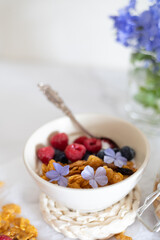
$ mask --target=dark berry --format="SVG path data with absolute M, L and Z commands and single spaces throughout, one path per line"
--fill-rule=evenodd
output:
M 118 148 L 113 148 L 114 152 L 116 153 L 120 151 L 120 149 Z
M 78 160 L 82 160 L 83 157 L 86 152 L 86 150 L 85 146 L 81 144 L 74 143 L 72 144 L 67 146 L 65 150 L 66 157 L 72 162 L 74 162 Z
M 56 162 L 67 163 L 68 163 L 68 160 L 64 152 L 57 149 L 55 149 L 55 154 L 54 159 Z
M 13 240 L 11 238 L 5 235 L 0 235 L 0 240 Z
M 101 140 L 108 143 L 110 146 L 110 148 L 118 148 L 118 146 L 114 141 L 109 138 L 102 137 Z
M 99 139 L 93 138 L 89 138 L 84 141 L 84 145 L 89 152 L 93 153 L 97 153 L 102 147 L 101 140 Z
M 117 172 L 119 172 L 123 175 L 132 175 L 134 173 L 131 169 L 127 168 L 117 168 Z
M 74 143 L 82 144 L 83 145 L 85 140 L 88 138 L 85 136 L 81 136 L 75 140 Z
M 94 154 L 88 151 L 86 151 L 85 155 L 84 155 L 82 160 L 87 160 L 88 159 L 90 155 L 92 155 Z
M 51 137 L 50 142 L 50 143 L 53 147 L 62 151 L 64 151 L 66 147 L 68 144 L 68 136 L 64 133 L 59 133 Z
M 49 146 L 47 147 L 43 147 L 38 149 L 37 152 L 37 156 L 43 163 L 47 165 L 51 159 L 53 159 L 55 153 L 55 149 L 54 151 L 53 147 Z
M 104 158 L 104 154 L 105 156 L 104 151 L 102 148 L 97 154 L 97 157 L 101 158 L 103 161 Z
M 124 146 L 124 147 L 120 149 L 120 151 L 123 157 L 125 157 L 128 161 L 132 160 L 135 156 L 135 152 L 134 149 L 131 148 L 127 146 Z

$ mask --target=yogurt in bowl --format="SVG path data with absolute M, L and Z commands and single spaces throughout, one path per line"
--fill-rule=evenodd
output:
M 136 151 L 135 162 L 137 170 L 133 175 L 122 181 L 115 184 L 99 188 L 83 189 L 68 188 L 51 183 L 45 180 L 40 177 L 37 171 L 37 164 L 36 149 L 39 144 L 46 145 L 48 144 L 48 136 L 54 132 L 64 132 L 72 136 L 78 134 L 78 130 L 73 124 L 69 118 L 65 117 L 55 120 L 46 124 L 37 130 L 29 139 L 26 144 L 24 151 L 24 162 L 26 167 L 30 174 L 36 182 L 40 189 L 49 196 L 55 201 L 68 208 L 85 212 L 93 212 L 105 209 L 106 208 L 117 202 L 127 195 L 135 186 L 138 182 L 142 176 L 145 168 L 149 159 L 149 155 L 150 151 L 148 142 L 144 135 L 135 127 L 129 123 L 123 120 L 109 116 L 96 114 L 82 114 L 76 116 L 79 121 L 91 132 L 98 137 L 105 137 L 109 138 L 113 140 L 121 147 L 127 145 L 132 147 Z

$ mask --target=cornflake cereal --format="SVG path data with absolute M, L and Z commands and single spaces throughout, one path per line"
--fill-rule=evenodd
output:
M 69 164 L 69 172 L 66 176 L 66 177 L 68 180 L 68 187 L 73 188 L 92 188 L 90 184 L 89 185 L 89 180 L 85 180 L 82 176 L 81 174 L 85 167 L 88 166 L 92 167 L 94 169 L 94 173 L 99 167 L 103 167 L 105 169 L 108 180 L 107 184 L 105 186 L 117 183 L 123 180 L 129 176 L 125 175 L 124 175 L 119 172 L 117 172 L 115 166 L 114 169 L 113 169 L 107 166 L 102 159 L 99 158 L 93 155 L 90 155 L 87 161 L 85 160 L 80 160 L 73 163 Z M 41 177 L 45 180 L 49 181 L 51 179 L 47 178 L 46 174 L 48 171 L 55 170 L 53 163 L 57 163 L 56 162 L 55 160 L 50 160 L 48 164 L 49 165 L 42 164 L 42 173 Z M 129 162 L 130 163 L 123 167 L 131 170 L 136 171 L 135 167 L 134 169 L 133 167 L 133 163 Z M 58 163 L 62 166 L 66 166 L 66 164 Z M 52 181 L 53 184 L 57 183 L 57 181 Z
M 4 186 L 4 182 L 0 181 L 0 187 L 3 187 Z
M 14 240 L 34 240 L 38 239 L 36 238 L 38 234 L 37 229 L 32 225 L 31 225 L 29 220 L 19 216 L 20 212 L 21 213 L 21 207 L 15 204 L 7 204 L 3 206 L 2 205 L 2 210 L 0 213 L 0 235 L 5 235 L 13 239 Z
M 116 234 L 115 237 L 117 240 L 132 240 L 132 238 L 125 235 L 124 235 L 123 231 L 122 233 Z
M 41 172 L 41 176 L 44 180 L 49 181 L 54 184 L 57 184 L 61 186 L 80 189 L 87 188 L 95 188 L 115 184 L 127 178 L 131 175 L 137 170 L 134 166 L 133 160 L 135 155 L 135 151 L 131 147 L 125 146 L 119 149 L 118 145 L 111 140 L 107 138 L 100 139 L 96 138 L 87 138 L 86 136 L 82 136 L 76 139 L 72 144 L 68 145 L 68 138 L 67 134 L 63 133 L 57 133 L 50 138 L 50 146 L 42 147 L 37 149 L 37 157 L 42 163 Z M 109 146 L 112 146 L 105 149 L 102 147 L 105 140 Z

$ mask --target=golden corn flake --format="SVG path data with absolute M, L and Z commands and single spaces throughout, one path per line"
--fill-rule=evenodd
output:
M 114 171 L 113 178 L 111 180 L 111 184 L 114 184 L 119 182 L 123 180 L 123 175 L 122 174 L 118 172 L 119 173 L 115 172 Z
M 13 239 L 24 240 L 34 240 L 38 239 L 36 238 L 38 234 L 37 229 L 32 225 L 31 225 L 29 220 L 22 217 L 19 217 L 21 210 L 20 206 L 19 206 L 15 204 L 7 204 L 2 207 L 2 211 L 0 213 L 0 234 L 6 235 Z
M 87 161 L 86 160 L 87 165 L 91 166 L 92 167 L 96 170 L 98 167 L 103 166 L 104 163 L 103 160 L 93 155 L 90 155 Z
M 4 182 L 0 181 L 0 187 L 3 187 L 4 186 Z
M 132 238 L 125 235 L 124 235 L 123 231 L 122 233 L 116 234 L 115 237 L 117 240 L 132 240 Z
M 112 183 L 111 182 L 113 178 L 114 172 L 111 168 L 109 168 L 106 166 L 104 166 L 104 167 L 106 171 L 106 175 L 108 178 L 108 183 Z
M 69 169 L 71 169 L 75 167 L 80 167 L 88 165 L 87 162 L 88 161 L 83 160 L 79 160 L 70 164 L 69 165 Z

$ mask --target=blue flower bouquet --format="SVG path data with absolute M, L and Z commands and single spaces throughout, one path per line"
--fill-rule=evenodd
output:
M 114 27 L 116 30 L 116 40 L 120 43 L 126 47 L 132 48 L 131 61 L 133 68 L 132 74 L 133 74 L 136 81 L 137 87 L 137 91 L 134 91 L 133 97 L 134 101 L 146 110 L 152 115 L 152 113 L 159 115 L 160 111 L 160 0 L 148 0 L 148 6 L 146 10 L 142 11 L 137 11 L 138 5 L 138 1 L 134 0 L 130 0 L 129 4 L 125 7 L 119 10 L 118 15 L 110 17 L 114 23 Z

